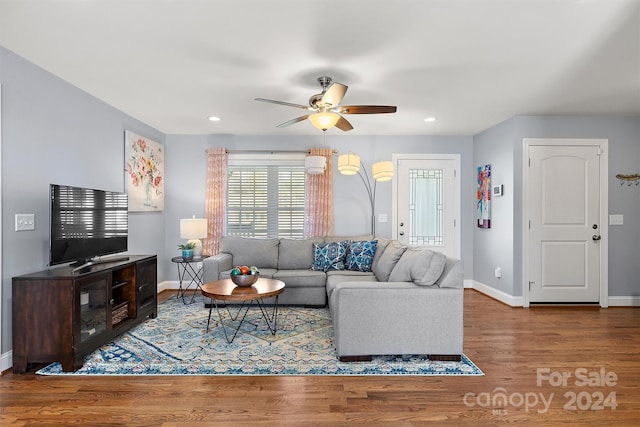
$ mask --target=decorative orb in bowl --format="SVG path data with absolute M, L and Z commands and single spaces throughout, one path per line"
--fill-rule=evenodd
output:
M 257 274 L 239 275 L 235 274 L 231 274 L 230 277 L 233 283 L 240 287 L 249 287 L 253 285 L 259 278 L 259 274 L 255 273 Z

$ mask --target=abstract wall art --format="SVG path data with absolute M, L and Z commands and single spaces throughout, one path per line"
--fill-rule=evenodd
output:
M 491 208 L 491 165 L 477 166 L 477 228 L 490 228 L 491 224 L 490 214 Z

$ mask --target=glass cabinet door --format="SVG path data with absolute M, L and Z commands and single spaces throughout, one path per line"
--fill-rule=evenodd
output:
M 80 342 L 82 343 L 91 339 L 101 334 L 107 329 L 108 309 L 108 287 L 110 275 L 106 274 L 81 282 L 77 289 L 80 312 Z
M 138 263 L 136 282 L 138 292 L 137 299 L 139 312 L 150 309 L 155 309 L 157 292 L 156 287 L 156 270 L 157 268 L 155 260 Z

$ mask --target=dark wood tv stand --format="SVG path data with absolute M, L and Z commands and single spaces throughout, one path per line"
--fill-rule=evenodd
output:
M 26 373 L 29 363 L 48 363 L 60 361 L 63 371 L 74 371 L 83 366 L 85 356 L 124 332 L 150 318 L 155 318 L 157 314 L 157 257 L 153 255 L 129 255 L 127 260 L 117 260 L 89 266 L 75 273 L 70 265 L 15 277 L 12 282 L 13 334 L 13 373 Z

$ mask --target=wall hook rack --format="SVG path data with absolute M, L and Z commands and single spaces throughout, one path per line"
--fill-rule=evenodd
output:
M 626 182 L 629 187 L 633 184 L 638 185 L 640 184 L 640 174 L 631 174 L 627 175 L 623 174 L 617 174 L 616 177 L 620 182 L 621 185 L 624 185 Z

